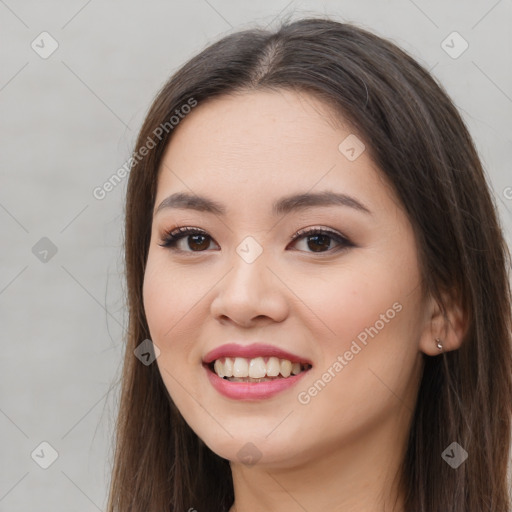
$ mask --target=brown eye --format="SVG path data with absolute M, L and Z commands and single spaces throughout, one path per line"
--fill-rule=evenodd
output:
M 306 252 L 310 252 L 323 253 L 341 250 L 353 245 L 347 238 L 336 232 L 322 228 L 307 228 L 296 233 L 292 239 L 293 242 L 300 241 L 305 241 Z M 332 245 L 337 246 L 332 250 Z
M 320 234 L 318 235 L 310 235 L 307 237 L 308 241 L 307 240 L 308 247 L 314 252 L 322 252 L 323 249 L 328 249 L 331 244 L 332 238 L 327 235 Z
M 210 246 L 211 237 L 205 232 L 196 228 L 182 227 L 184 228 L 179 228 L 165 234 L 162 240 L 161 246 L 184 252 L 203 252 Z M 182 239 L 188 240 L 184 249 L 183 244 L 178 246 Z
M 337 252 L 354 245 L 345 237 L 335 231 L 322 228 L 307 228 L 296 233 L 292 238 L 293 245 L 298 245 L 298 242 L 305 242 L 305 248 L 299 249 L 305 252 L 318 253 Z M 176 251 L 192 253 L 203 252 L 207 251 L 213 239 L 204 231 L 197 228 L 185 227 L 181 227 L 165 233 L 159 245 Z
M 201 251 L 207 249 L 209 245 L 208 237 L 204 235 L 200 234 L 196 234 L 198 235 L 188 235 L 188 247 L 192 250 L 196 250 Z

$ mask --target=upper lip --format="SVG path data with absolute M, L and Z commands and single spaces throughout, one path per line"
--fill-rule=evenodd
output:
M 209 364 L 220 358 L 227 357 L 238 357 L 250 359 L 258 357 L 273 356 L 282 359 L 286 359 L 292 362 L 312 364 L 309 359 L 283 350 L 275 346 L 265 344 L 255 343 L 248 345 L 242 345 L 234 343 L 228 343 L 220 346 L 210 351 L 204 356 L 203 361 L 205 364 Z

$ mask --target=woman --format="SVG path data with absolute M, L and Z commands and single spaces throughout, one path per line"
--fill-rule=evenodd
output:
M 510 291 L 507 272 L 510 259 L 482 167 L 467 129 L 445 92 L 417 62 L 391 43 L 357 27 L 325 19 L 307 19 L 285 24 L 277 31 L 249 30 L 230 35 L 201 52 L 172 76 L 156 98 L 140 131 L 127 190 L 125 247 L 130 319 L 109 511 L 288 511 L 501 512 L 510 510 L 507 479 L 510 446 L 512 386 Z

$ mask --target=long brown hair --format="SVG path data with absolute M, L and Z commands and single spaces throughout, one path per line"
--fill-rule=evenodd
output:
M 308 92 L 324 100 L 356 129 L 366 144 L 372 158 L 392 184 L 415 231 L 424 290 L 445 309 L 447 296 L 459 303 L 469 325 L 460 349 L 434 357 L 424 356 L 423 373 L 400 477 L 406 493 L 405 509 L 409 512 L 509 512 L 510 506 L 508 476 L 511 434 L 512 394 L 511 297 L 509 279 L 510 257 L 482 166 L 466 126 L 444 90 L 421 65 L 394 44 L 356 26 L 327 19 L 312 18 L 283 23 L 276 31 L 253 29 L 234 33 L 207 47 L 175 73 L 159 92 L 143 123 L 134 153 L 137 157 L 130 172 L 126 199 L 125 256 L 129 317 L 129 327 L 122 378 L 122 392 L 116 432 L 115 456 L 108 506 L 108 512 L 227 511 L 234 499 L 230 462 L 215 455 L 187 425 L 166 390 L 156 364 L 145 366 L 134 355 L 134 348 L 150 337 L 142 300 L 142 287 L 149 245 L 157 179 L 162 154 L 175 129 L 168 121 L 183 106 L 243 90 L 284 89 Z M 440 455 L 454 441 L 470 454 L 467 461 L 454 470 Z M 154 146 L 140 159 L 141 150 L 152 139 Z

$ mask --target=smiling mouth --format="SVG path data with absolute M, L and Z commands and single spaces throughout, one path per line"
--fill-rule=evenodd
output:
M 308 363 L 294 362 L 284 359 L 272 356 L 273 357 L 258 357 L 254 358 L 230 357 L 220 358 L 210 363 L 205 365 L 208 369 L 222 379 L 232 382 L 241 382 L 256 383 L 288 378 L 310 370 L 313 366 Z

